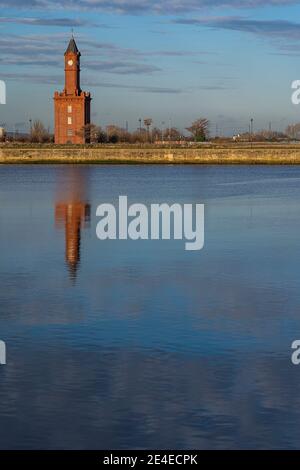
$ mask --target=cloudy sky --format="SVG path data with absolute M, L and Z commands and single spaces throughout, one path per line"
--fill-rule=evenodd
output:
M 0 122 L 11 129 L 28 130 L 30 119 L 42 119 L 52 130 L 53 112 L 52 97 L 55 89 L 62 90 L 64 83 L 63 56 L 73 28 L 76 41 L 82 55 L 82 87 L 93 94 L 92 117 L 94 122 L 103 126 L 111 122 L 124 127 L 127 120 L 130 129 L 138 128 L 138 118 L 151 117 L 159 127 L 163 121 L 183 129 L 195 118 L 203 116 L 210 118 L 212 134 L 217 129 L 224 134 L 248 130 L 249 118 L 253 117 L 256 128 L 268 128 L 271 121 L 273 129 L 283 130 L 290 122 L 300 121 L 300 107 L 291 104 L 291 82 L 300 78 L 300 0 L 70 0 L 0 0 L 0 80 L 5 80 L 7 87 L 7 105 L 0 105 Z

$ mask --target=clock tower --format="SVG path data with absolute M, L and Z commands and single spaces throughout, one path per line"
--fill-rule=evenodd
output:
M 90 143 L 84 127 L 90 124 L 90 109 L 91 97 L 89 92 L 82 91 L 80 87 L 80 54 L 73 36 L 70 41 L 67 49 L 64 55 L 65 61 L 65 86 L 62 92 L 55 92 L 54 96 L 55 114 L 55 143 L 60 144 L 64 144 L 68 143 L 79 144 Z

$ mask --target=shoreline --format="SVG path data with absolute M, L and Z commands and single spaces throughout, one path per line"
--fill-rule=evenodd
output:
M 142 147 L 116 146 L 101 146 L 67 147 L 43 145 L 29 146 L 0 146 L 0 164 L 128 164 L 183 164 L 214 165 L 218 164 L 249 165 L 300 165 L 300 145 L 265 144 L 241 145 L 216 145 L 207 144 L 194 148 L 178 147 L 168 148 Z

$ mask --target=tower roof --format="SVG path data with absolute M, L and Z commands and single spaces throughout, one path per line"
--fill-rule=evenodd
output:
M 77 47 L 76 43 L 74 39 L 74 37 L 72 37 L 69 42 L 68 48 L 67 49 L 65 53 L 66 54 L 70 52 L 77 54 L 79 53 L 79 51 Z

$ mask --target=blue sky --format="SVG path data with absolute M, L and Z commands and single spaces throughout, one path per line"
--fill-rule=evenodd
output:
M 223 134 L 246 131 L 251 116 L 257 128 L 268 128 L 271 121 L 273 129 L 283 130 L 289 123 L 300 121 L 300 107 L 291 104 L 291 82 L 300 78 L 300 1 L 272 0 L 159 0 L 60 0 L 0 0 L 0 79 L 5 80 L 7 87 L 7 104 L 0 107 L 0 123 L 5 123 L 9 129 L 29 130 L 29 119 L 41 118 L 48 127 L 53 128 L 53 92 L 64 87 L 63 55 L 73 28 L 76 41 L 82 55 L 82 88 L 92 93 L 92 121 L 103 126 L 113 123 L 124 127 L 127 120 L 131 130 L 138 128 L 138 118 L 152 117 L 158 127 L 164 121 L 184 130 L 197 117 L 210 118 L 212 134 L 217 127 Z

